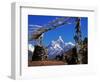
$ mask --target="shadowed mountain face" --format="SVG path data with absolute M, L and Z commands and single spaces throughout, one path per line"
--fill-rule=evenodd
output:
M 45 60 L 47 59 L 47 54 L 46 49 L 42 46 L 37 46 L 39 45 L 35 46 L 34 45 L 35 49 L 32 56 L 32 61 L 36 61 Z

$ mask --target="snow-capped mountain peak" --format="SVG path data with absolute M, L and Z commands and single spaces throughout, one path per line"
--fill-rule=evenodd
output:
M 62 54 L 62 53 L 67 51 L 75 46 L 72 42 L 69 42 L 65 43 L 60 35 L 58 39 L 54 41 L 55 40 L 51 41 L 51 42 L 48 47 L 48 56 L 51 60 L 51 58 L 55 58 L 55 56 Z
M 64 43 L 64 42 L 61 36 L 60 35 L 57 41 L 60 42 Z
M 68 45 L 74 46 L 76 45 L 71 42 L 65 43 L 66 47 Z

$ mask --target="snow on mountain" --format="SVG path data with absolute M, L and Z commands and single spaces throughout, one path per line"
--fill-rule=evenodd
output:
M 65 43 L 64 42 L 61 36 L 59 36 L 59 39 L 57 41 L 61 43 Z
M 28 50 L 30 50 L 30 51 L 34 52 L 34 46 L 31 44 L 28 45 Z
M 64 51 L 67 51 L 75 46 L 76 45 L 71 42 L 67 42 L 69 43 L 65 43 Z
M 69 42 L 64 44 L 69 45 L 75 46 L 76 45 L 71 42 Z
M 28 47 L 28 59 L 31 60 L 32 60 L 32 56 L 34 51 L 34 46 L 31 44 L 29 44 Z
M 48 46 L 48 55 L 49 59 L 55 58 L 57 55 L 62 55 L 63 53 L 64 52 L 65 52 L 74 47 L 75 45 L 71 42 L 65 43 L 62 38 L 63 37 L 59 36 L 58 40 L 54 41 L 55 40 L 51 41 L 51 42 Z

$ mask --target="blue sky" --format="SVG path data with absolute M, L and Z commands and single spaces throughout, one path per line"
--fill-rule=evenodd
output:
M 75 33 L 75 28 L 74 30 L 75 24 L 66 24 L 61 26 L 60 27 L 50 31 L 46 32 L 44 35 L 43 41 L 44 45 L 48 45 L 52 40 L 57 40 L 59 36 L 62 36 L 62 38 L 64 41 L 65 42 L 70 42 L 75 43 L 73 37 L 73 36 Z M 33 28 L 29 25 L 38 25 L 42 26 L 55 19 L 59 17 L 60 16 L 46 16 L 32 15 L 28 15 L 28 29 Z M 83 38 L 88 36 L 88 18 L 86 17 L 81 17 L 81 28 L 82 36 Z M 30 33 L 30 29 L 28 32 Z

